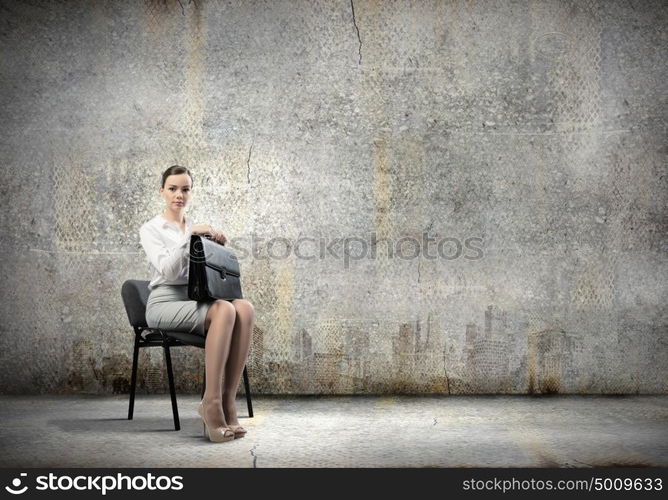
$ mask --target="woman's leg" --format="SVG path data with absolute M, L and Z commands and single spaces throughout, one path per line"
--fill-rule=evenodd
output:
M 236 312 L 236 320 L 234 324 L 230 349 L 224 376 L 223 391 L 223 407 L 227 424 L 233 426 L 239 426 L 235 402 L 237 391 L 249 351 L 255 317 L 253 305 L 247 299 L 235 299 L 231 302 Z
M 222 381 L 225 366 L 229 357 L 233 329 L 237 310 L 227 301 L 219 300 L 210 306 L 206 318 L 207 333 L 205 343 L 205 360 L 206 386 L 203 398 L 203 405 L 206 419 L 212 427 L 228 427 L 222 408 Z

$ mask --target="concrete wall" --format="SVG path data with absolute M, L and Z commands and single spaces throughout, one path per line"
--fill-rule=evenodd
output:
M 1 393 L 127 392 L 133 336 L 119 294 L 125 279 L 149 277 L 138 235 L 139 225 L 163 210 L 158 177 L 169 164 L 184 164 L 194 171 L 194 200 L 188 213 L 199 222 L 219 223 L 241 256 L 245 295 L 256 305 L 257 322 L 249 369 L 255 391 L 268 393 L 434 392 L 439 393 L 665 393 L 668 364 L 666 290 L 666 76 L 668 11 L 664 2 L 622 1 L 245 1 L 1 2 L 2 192 L 2 318 L 0 344 Z M 204 352 L 190 347 L 173 353 L 179 391 L 199 391 Z M 140 356 L 140 388 L 158 392 L 166 387 L 161 350 L 155 349 Z

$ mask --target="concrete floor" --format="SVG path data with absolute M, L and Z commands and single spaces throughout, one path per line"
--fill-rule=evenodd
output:
M 134 420 L 127 420 L 128 396 L 0 396 L 0 467 L 435 467 L 578 467 L 601 466 L 668 466 L 668 396 L 478 396 L 392 397 L 370 396 L 332 397 L 280 397 L 254 396 L 255 417 L 240 419 L 249 432 L 244 438 L 214 445 L 201 436 L 202 426 L 195 410 L 199 397 L 193 394 L 178 397 L 182 429 L 174 432 L 168 394 L 137 396 Z M 247 415 L 243 399 L 238 400 L 241 415 Z

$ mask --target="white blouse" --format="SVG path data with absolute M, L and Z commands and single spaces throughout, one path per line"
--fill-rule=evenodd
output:
M 140 241 L 148 260 L 151 277 L 148 287 L 150 291 L 159 284 L 188 284 L 190 228 L 193 224 L 192 220 L 184 215 L 186 227 L 183 233 L 176 223 L 169 221 L 161 215 L 157 216 L 143 224 L 139 230 Z

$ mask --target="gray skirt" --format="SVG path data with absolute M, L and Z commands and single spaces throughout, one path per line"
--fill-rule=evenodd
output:
M 197 302 L 188 298 L 188 285 L 171 285 L 161 284 L 151 290 L 147 301 L 146 314 L 146 320 L 149 328 L 154 328 L 192 333 L 205 337 L 206 333 L 205 326 L 208 309 L 215 302 Z

